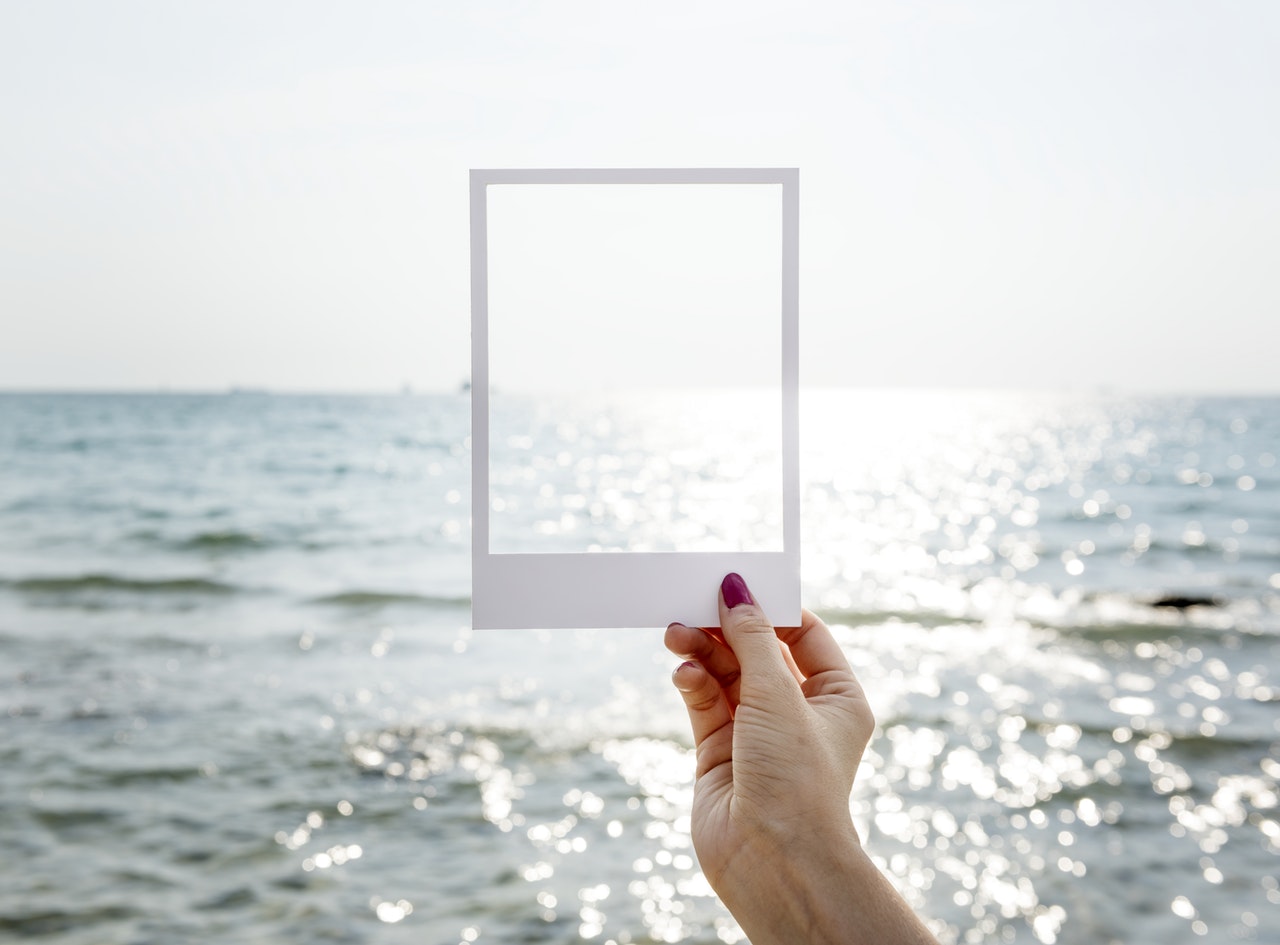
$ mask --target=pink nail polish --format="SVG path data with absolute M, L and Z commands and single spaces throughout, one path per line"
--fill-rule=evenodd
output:
M 731 609 L 743 603 L 754 604 L 755 602 L 742 577 L 735 573 L 730 573 L 722 580 L 721 591 L 726 608 Z
M 672 681 L 676 680 L 682 670 L 688 667 L 694 667 L 698 665 L 695 661 L 689 660 L 683 662 L 673 669 L 671 675 Z

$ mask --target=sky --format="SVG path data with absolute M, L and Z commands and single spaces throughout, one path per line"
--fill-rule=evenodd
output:
M 364 390 L 454 390 L 469 374 L 468 169 L 479 167 L 799 167 L 801 381 L 803 385 L 1280 393 L 1280 122 L 1280 5 L 1270 2 L 708 2 L 218 2 L 0 2 L 0 388 Z M 679 338 L 631 331 L 627 346 L 636 363 L 665 364 Z M 558 333 L 550 330 L 525 353 L 532 371 L 555 357 Z
M 779 391 L 782 382 L 783 272 L 783 189 L 781 183 L 721 184 L 527 184 L 487 186 L 485 255 L 488 356 L 485 375 L 495 391 L 553 391 L 578 394 L 666 387 L 764 387 Z

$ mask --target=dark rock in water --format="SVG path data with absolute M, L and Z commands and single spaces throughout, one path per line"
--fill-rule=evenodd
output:
M 1220 601 L 1214 597 L 1179 595 L 1165 595 L 1150 602 L 1151 607 L 1185 610 L 1192 607 L 1216 607 L 1221 605 Z

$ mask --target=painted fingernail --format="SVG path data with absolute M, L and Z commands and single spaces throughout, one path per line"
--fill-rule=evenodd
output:
M 721 591 L 726 608 L 731 609 L 741 604 L 754 604 L 755 602 L 742 577 L 736 573 L 730 573 L 722 580 Z

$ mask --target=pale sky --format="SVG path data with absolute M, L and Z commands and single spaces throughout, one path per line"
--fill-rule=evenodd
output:
M 552 185 L 494 185 L 487 188 L 488 379 L 494 390 L 517 391 L 553 390 L 580 394 L 659 387 L 780 387 L 782 380 L 782 184 Z
M 103 2 L 0 2 L 0 388 L 221 389 L 233 384 L 314 390 L 454 389 L 469 372 L 468 169 L 474 167 L 799 167 L 801 184 L 801 374 L 802 384 L 1280 392 L 1280 3 L 1256 2 L 668 2 Z M 672 338 L 633 339 L 635 357 L 659 363 Z

